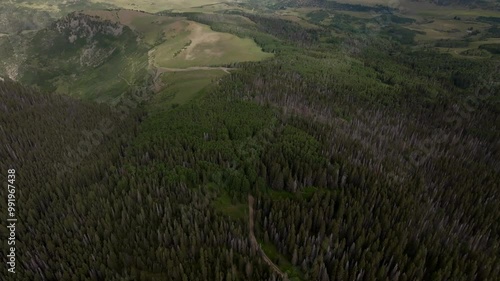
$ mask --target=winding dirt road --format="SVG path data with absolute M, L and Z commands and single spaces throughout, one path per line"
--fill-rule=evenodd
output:
M 153 87 L 156 92 L 160 91 L 164 86 L 160 78 L 161 74 L 168 72 L 183 72 L 201 70 L 221 70 L 229 74 L 231 70 L 237 70 L 237 68 L 219 67 L 197 66 L 193 67 L 181 68 L 169 68 L 157 66 L 154 60 L 154 53 L 157 49 L 153 49 L 148 52 L 148 69 L 152 72 L 153 78 Z
M 254 233 L 254 210 L 253 208 L 254 200 L 253 196 L 249 194 L 248 196 L 249 212 L 249 237 L 252 244 L 253 248 L 258 250 L 264 260 L 275 272 L 276 273 L 281 276 L 283 280 L 288 280 L 287 274 L 283 273 L 276 264 L 273 263 L 271 259 L 267 256 L 260 246 L 260 245 L 257 240 Z

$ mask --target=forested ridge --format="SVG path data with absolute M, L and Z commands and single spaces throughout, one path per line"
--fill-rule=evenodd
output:
M 213 30 L 252 37 L 261 48 L 275 56 L 263 61 L 230 64 L 231 73 L 214 80 L 195 98 L 183 104 L 171 104 L 168 96 L 152 91 L 150 77 L 143 88 L 148 98 L 133 100 L 133 89 L 121 96 L 117 106 L 38 90 L 6 79 L 0 82 L 0 170 L 16 169 L 18 194 L 17 273 L 13 278 L 2 265 L 0 275 L 17 280 L 459 280 L 497 280 L 500 275 L 500 188 L 500 62 L 496 56 L 469 59 L 410 44 L 394 38 L 385 28 L 373 35 L 366 27 L 373 19 L 363 21 L 345 16 L 345 22 L 311 28 L 280 18 L 237 11 L 216 14 L 166 12 L 158 14 L 183 17 L 209 25 Z M 9 233 L 2 227 L 0 240 L 4 241 Z M 264 257 L 286 274 L 285 279 Z M 347 30 L 347 36 L 339 37 L 334 33 Z M 6 200 L 0 200 L 2 211 L 7 209 Z M 253 226 L 258 247 L 251 240 Z M 253 205 L 254 219 L 248 212 Z M 6 248 L 0 246 L 2 257 Z

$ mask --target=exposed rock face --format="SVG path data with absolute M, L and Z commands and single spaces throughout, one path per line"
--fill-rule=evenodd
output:
M 107 46 L 103 43 L 106 39 L 112 39 L 121 36 L 125 31 L 125 26 L 119 23 L 113 22 L 84 14 L 75 12 L 54 23 L 52 29 L 60 35 L 69 43 L 80 47 L 79 56 L 78 60 L 81 67 L 97 67 L 103 63 L 113 54 L 117 47 Z
M 1 75 L 15 81 L 17 80 L 20 72 L 19 67 L 21 64 L 25 63 L 26 59 L 26 52 L 29 39 L 29 35 L 27 36 L 11 36 L 5 36 L 0 38 L 0 75 Z
M 109 56 L 111 56 L 116 49 L 116 47 L 112 48 L 105 48 L 107 49 L 98 48 L 96 42 L 93 42 L 91 46 L 86 46 L 82 51 L 80 57 L 80 65 L 83 66 L 92 67 L 96 67 L 103 63 Z
M 54 29 L 61 34 L 65 35 L 69 42 L 73 43 L 79 39 L 85 39 L 87 43 L 91 43 L 94 37 L 98 35 L 119 36 L 124 32 L 124 26 L 118 23 L 114 23 L 110 21 L 102 21 L 101 19 L 80 13 L 73 13 L 54 23 Z
M 7 78 L 31 85 L 35 85 L 46 91 L 69 91 L 69 85 L 78 84 L 78 80 L 85 81 L 91 80 L 102 87 L 115 89 L 120 87 L 120 80 L 114 78 L 108 69 L 99 68 L 109 62 L 118 66 L 113 68 L 120 72 L 127 62 L 125 56 L 140 56 L 142 50 L 146 54 L 137 41 L 138 37 L 136 33 L 128 27 L 117 22 L 113 22 L 94 16 L 88 15 L 78 12 L 74 12 L 50 24 L 45 28 L 35 31 L 16 34 L 10 34 L 0 37 L 0 77 Z M 100 78 L 107 74 L 113 83 L 106 83 Z M 84 87 L 73 91 L 85 91 Z

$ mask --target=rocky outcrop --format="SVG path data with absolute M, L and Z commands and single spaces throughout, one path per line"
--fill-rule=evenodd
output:
M 72 13 L 64 18 L 55 22 L 52 28 L 67 38 L 70 43 L 74 43 L 80 39 L 84 39 L 88 43 L 92 43 L 93 39 L 98 35 L 104 35 L 116 37 L 120 36 L 124 31 L 125 26 L 120 24 L 109 21 L 102 21 L 99 17 L 94 17 L 80 13 Z

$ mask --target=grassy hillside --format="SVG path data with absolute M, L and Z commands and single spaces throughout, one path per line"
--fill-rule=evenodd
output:
M 222 77 L 229 74 L 224 71 L 219 69 L 214 69 L 210 70 L 196 70 L 180 72 L 173 71 L 164 73 L 161 79 L 164 87 L 154 98 L 152 105 L 152 111 L 164 111 L 185 104 L 194 98 L 199 97 L 201 93 L 202 95 L 204 90 Z
M 92 11 L 73 13 L 43 29 L 28 35 L 9 36 L 0 40 L 3 45 L 1 56 L 5 58 L 3 62 L 3 75 L 31 85 L 35 85 L 46 91 L 53 91 L 96 100 L 110 102 L 123 94 L 130 86 L 145 80 L 153 79 L 152 83 L 157 86 L 162 73 L 190 67 L 203 67 L 249 61 L 259 61 L 273 56 L 265 52 L 250 38 L 241 38 L 230 34 L 212 31 L 209 27 L 189 20 L 183 17 L 161 16 L 133 11 L 118 10 L 112 11 Z
M 174 26 L 166 26 L 165 33 L 167 38 L 165 43 L 158 45 L 154 53 L 155 64 L 161 67 L 182 68 L 197 66 L 206 66 L 227 64 L 236 62 L 251 61 L 258 61 L 263 59 L 272 57 L 272 54 L 264 53 L 251 38 L 240 38 L 236 36 L 219 32 L 212 31 L 209 27 L 189 21 L 183 22 L 176 22 Z
M 129 26 L 133 30 L 138 32 L 142 41 L 153 48 L 150 54 L 152 63 L 158 67 L 175 68 L 181 68 L 216 65 L 247 61 L 256 61 L 271 57 L 273 55 L 264 53 L 255 43 L 252 38 L 240 38 L 230 34 L 212 31 L 210 27 L 188 20 L 184 17 L 166 16 L 160 16 L 132 11 L 122 10 L 118 11 L 90 11 L 85 13 L 93 15 Z

